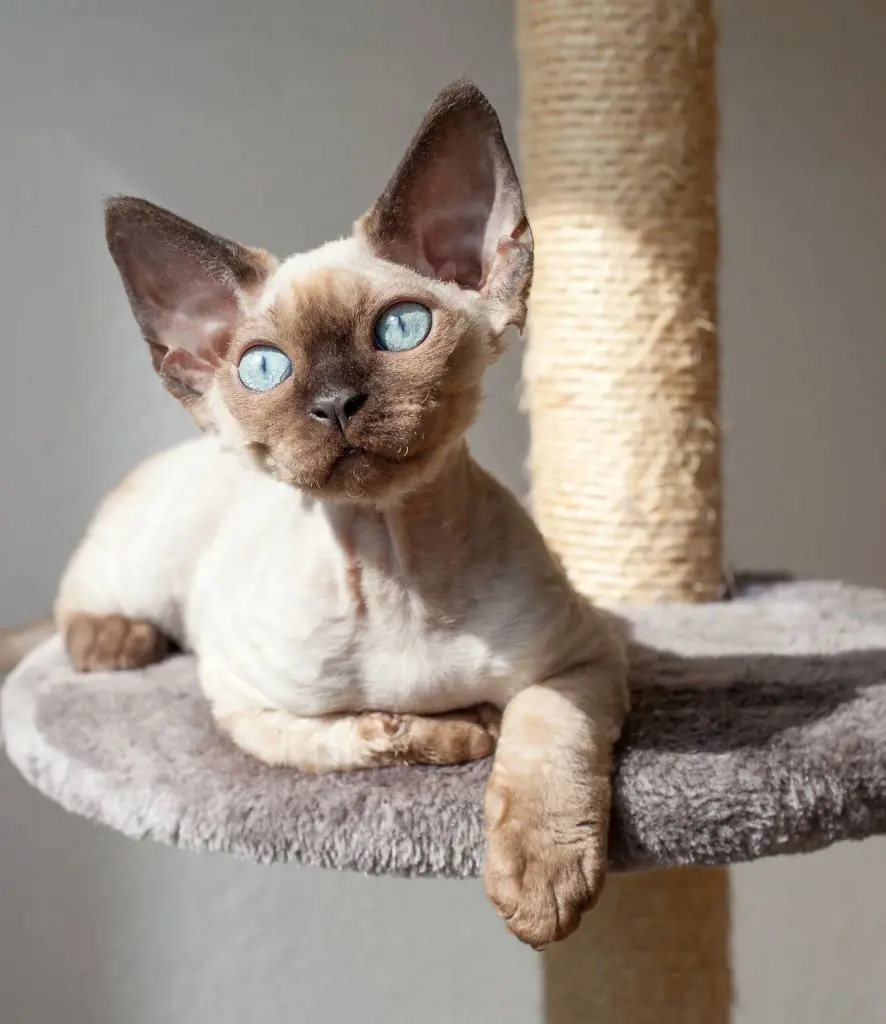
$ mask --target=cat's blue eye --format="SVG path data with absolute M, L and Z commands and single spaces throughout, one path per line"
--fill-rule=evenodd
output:
M 385 351 L 400 352 L 413 349 L 422 343 L 429 335 L 432 324 L 432 315 L 430 310 L 417 302 L 403 302 L 388 308 L 378 319 L 375 326 L 375 336 L 377 347 Z
M 278 386 L 292 374 L 292 363 L 288 356 L 276 347 L 268 345 L 255 345 L 243 354 L 238 365 L 238 373 L 241 381 L 246 387 L 255 392 L 267 392 Z

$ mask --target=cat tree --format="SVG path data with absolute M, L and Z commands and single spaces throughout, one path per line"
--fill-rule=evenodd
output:
M 533 434 L 531 464 L 535 516 L 578 588 L 603 603 L 704 602 L 721 596 L 723 583 L 717 332 L 718 224 L 716 194 L 717 113 L 715 71 L 716 33 L 711 0 L 519 0 L 519 53 L 523 79 L 523 176 L 537 251 L 525 378 Z M 717 1024 L 730 1018 L 729 875 L 722 869 L 616 879 L 579 941 L 553 956 L 548 986 L 552 1022 L 587 1020 L 634 1024 L 648 1020 L 651 1006 L 658 1024 Z
M 633 626 L 631 678 L 635 703 L 617 757 L 611 851 L 614 874 L 601 902 L 575 937 L 548 953 L 549 1024 L 720 1024 L 730 1019 L 727 864 L 768 855 L 804 851 L 886 830 L 886 592 L 841 585 L 738 579 L 725 601 L 722 586 L 716 319 L 717 278 L 715 32 L 709 0 L 519 0 L 520 53 L 524 72 L 524 171 L 537 254 L 526 377 L 532 428 L 533 497 L 539 522 L 578 586 L 607 604 L 618 603 Z M 215 729 L 198 691 L 192 660 L 182 656 L 139 672 L 76 678 L 55 638 L 26 658 L 0 693 L 0 726 L 8 755 L 27 780 L 63 806 L 131 836 L 249 858 L 407 875 L 475 876 L 484 857 L 481 800 L 488 764 L 446 768 L 397 768 L 333 777 L 310 777 L 261 765 L 231 746 Z

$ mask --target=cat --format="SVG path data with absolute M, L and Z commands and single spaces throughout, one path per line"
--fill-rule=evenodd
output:
M 199 679 L 218 726 L 236 745 L 268 764 L 321 773 L 407 763 L 448 764 L 495 754 L 485 800 L 488 847 L 484 873 L 487 892 L 515 935 L 538 949 L 569 935 L 599 894 L 606 870 L 612 753 L 628 707 L 623 644 L 605 614 L 576 593 L 519 502 L 470 458 L 464 435 L 480 408 L 483 371 L 502 353 L 507 328 L 524 326 L 533 265 L 533 242 L 518 181 L 496 113 L 475 85 L 461 79 L 438 95 L 385 191 L 346 237 L 285 260 L 214 235 L 142 199 L 116 197 L 106 204 L 106 239 L 160 379 L 191 415 L 203 436 L 150 458 L 103 501 L 61 580 L 54 615 L 74 667 L 83 672 L 138 668 L 161 659 L 173 643 L 197 654 Z

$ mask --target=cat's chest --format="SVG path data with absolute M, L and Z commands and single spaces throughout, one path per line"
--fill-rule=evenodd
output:
M 208 649 L 237 667 L 246 684 L 274 706 L 304 715 L 378 708 L 395 711 L 436 712 L 475 702 L 490 679 L 505 671 L 493 637 L 467 628 L 455 607 L 436 601 L 413 579 L 399 575 L 384 537 L 361 536 L 359 549 L 350 536 L 336 531 L 324 518 L 307 513 L 293 518 L 287 530 L 266 521 L 257 531 L 253 521 L 246 544 L 242 543 L 244 523 L 227 523 L 200 572 L 193 619 L 197 628 L 196 646 L 201 657 Z

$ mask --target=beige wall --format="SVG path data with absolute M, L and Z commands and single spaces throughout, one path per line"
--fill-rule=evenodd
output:
M 101 240 L 97 197 L 120 189 L 146 194 L 218 229 L 283 251 L 323 241 L 370 202 L 436 87 L 463 70 L 479 79 L 512 127 L 517 101 L 510 3 L 502 0 L 286 2 L 83 0 L 78 3 L 6 1 L 0 32 L 0 272 L 4 320 L 0 382 L 0 623 L 44 612 L 60 567 L 99 494 L 140 456 L 182 435 L 187 425 L 151 377 Z M 724 371 L 730 552 L 737 562 L 886 583 L 886 545 L 880 544 L 886 486 L 878 465 L 886 443 L 885 352 L 881 322 L 886 218 L 879 187 L 886 178 L 886 17 L 872 0 L 727 0 L 723 6 Z M 539 1023 L 542 980 L 539 960 L 505 937 L 476 884 L 378 881 L 292 870 L 267 870 L 130 843 L 67 816 L 32 793 L 0 763 L 0 1019 L 6 1024 L 226 1024 L 274 1021 Z M 736 957 L 740 1024 L 880 1024 L 886 1013 L 883 842 L 736 870 Z M 474 439 L 483 460 L 518 487 L 526 434 L 514 402 L 520 358 L 516 350 L 489 380 L 490 402 Z

